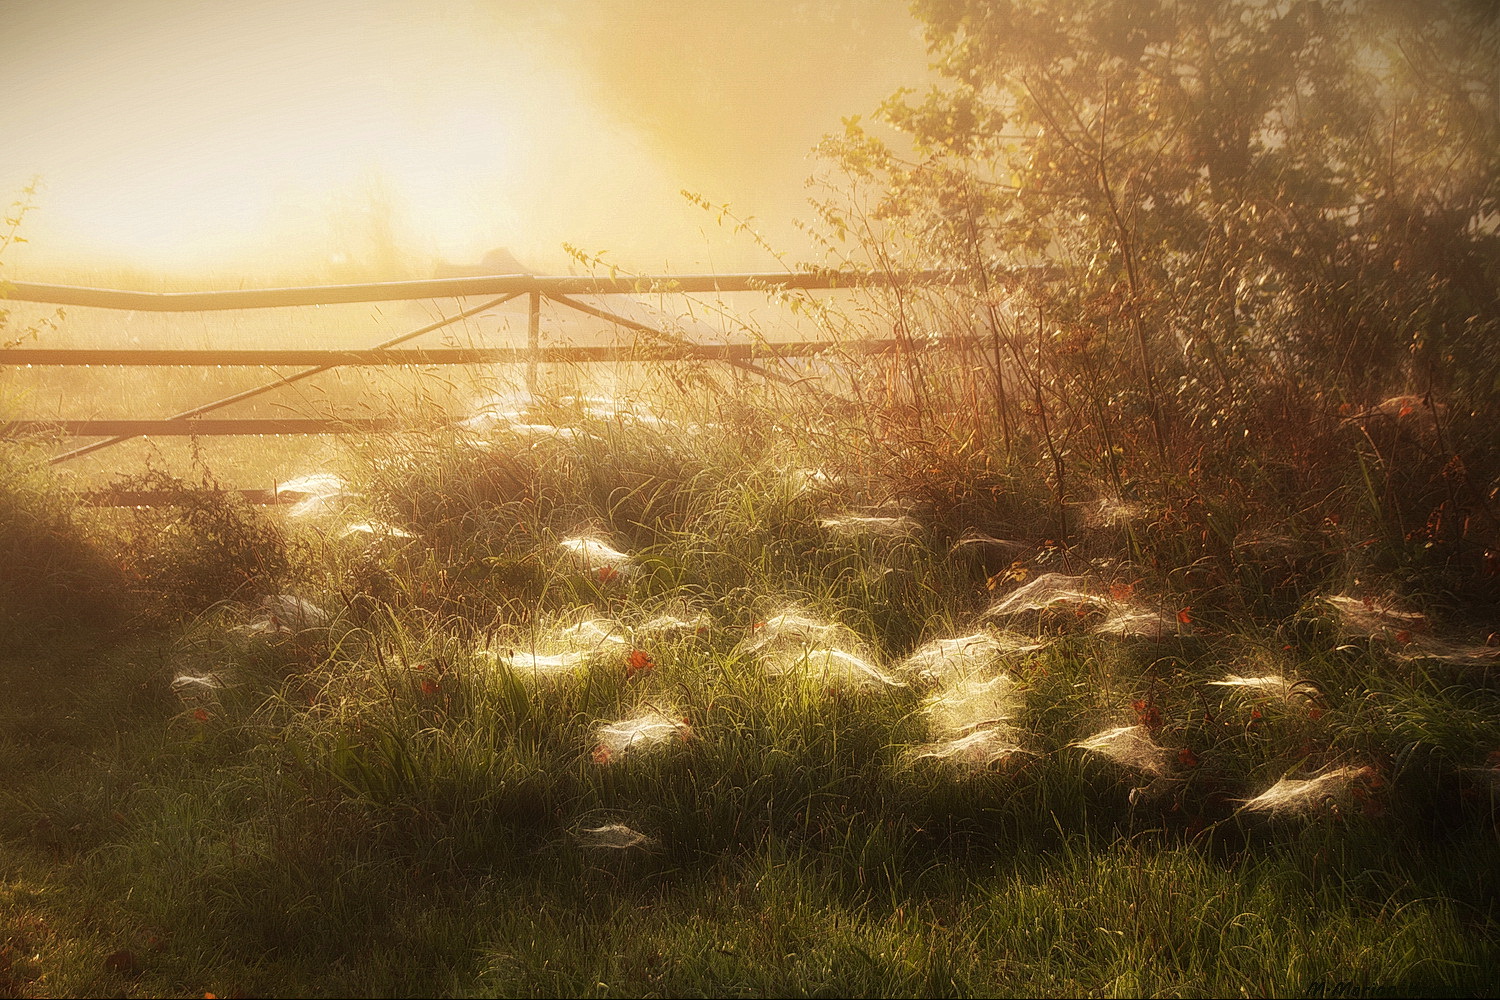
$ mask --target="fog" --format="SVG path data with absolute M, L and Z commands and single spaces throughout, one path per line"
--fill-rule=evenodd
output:
M 867 113 L 899 84 L 921 83 L 927 61 L 919 29 L 903 3 L 832 0 L 805 3 L 637 0 L 380 3 L 291 0 L 186 4 L 172 0 L 15 0 L 0 6 L 0 196 L 11 202 L 33 176 L 41 181 L 20 233 L 30 241 L 5 253 L 6 276 L 42 282 L 83 274 L 212 275 L 249 285 L 292 274 L 352 279 L 429 273 L 439 262 L 467 263 L 500 246 L 540 272 L 573 267 L 564 243 L 637 271 L 730 270 L 779 266 L 767 251 L 682 196 L 686 188 L 746 219 L 793 259 L 807 258 L 810 248 L 792 220 L 812 218 L 805 181 L 819 167 L 809 151 L 848 114 Z

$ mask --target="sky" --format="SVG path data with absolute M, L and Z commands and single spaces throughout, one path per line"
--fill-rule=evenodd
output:
M 415 2 L 360 0 L 0 0 L 0 202 L 15 201 L 33 176 L 40 182 L 21 232 L 29 242 L 5 252 L 5 275 L 34 282 L 77 269 L 124 267 L 146 272 L 237 274 L 243 283 L 294 272 L 358 273 L 393 268 L 420 274 L 438 262 L 467 263 L 500 246 L 542 273 L 569 269 L 564 243 L 633 271 L 723 271 L 776 267 L 775 257 L 682 196 L 684 188 L 747 219 L 792 260 L 809 259 L 809 246 L 792 221 L 813 219 L 806 181 L 820 166 L 809 152 L 847 116 L 868 113 L 900 85 L 922 85 L 929 64 L 919 27 L 902 0 L 423 0 Z

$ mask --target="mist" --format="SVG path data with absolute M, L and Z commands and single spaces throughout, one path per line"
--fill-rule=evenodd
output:
M 33 177 L 40 181 L 16 245 L 4 261 L 11 278 L 43 281 L 90 271 L 233 276 L 246 285 L 288 274 L 353 279 L 428 273 L 438 263 L 472 263 L 499 246 L 539 272 L 573 267 L 564 244 L 636 271 L 730 270 L 781 266 L 772 252 L 683 197 L 684 188 L 754 224 L 769 246 L 800 260 L 810 248 L 793 220 L 810 218 L 805 181 L 818 168 L 810 149 L 846 115 L 867 112 L 898 85 L 920 81 L 927 63 L 920 33 L 902 3 L 799 3 L 463 2 L 395 6 L 368 2 L 192 4 L 153 0 L 125 5 L 51 0 L 0 7 L 0 78 L 10 99 L 0 114 L 0 194 L 13 201 Z

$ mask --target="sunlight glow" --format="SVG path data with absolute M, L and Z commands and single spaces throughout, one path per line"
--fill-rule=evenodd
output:
M 497 5 L 464 0 L 405 5 L 346 0 L 184 4 L 160 0 L 105 6 L 76 0 L 25 1 L 0 7 L 0 80 L 15 99 L 0 114 L 0 193 L 12 196 L 35 174 L 42 180 L 27 259 L 127 262 L 137 268 L 221 267 L 246 262 L 281 270 L 338 261 L 421 270 L 439 259 L 467 263 L 502 245 L 537 266 L 564 267 L 563 241 L 660 266 L 714 255 L 714 221 L 679 195 L 686 186 L 752 215 L 797 210 L 808 150 L 820 133 L 888 90 L 884 77 L 855 100 L 845 95 L 850 82 L 811 59 L 783 71 L 764 60 L 789 57 L 787 39 L 825 46 L 847 35 L 836 18 L 824 24 L 769 15 L 757 6 L 656 4 L 646 19 L 639 4 L 613 0 L 562 6 L 531 0 Z M 919 50 L 904 9 L 880 10 L 908 46 L 906 64 Z M 843 64 L 856 57 L 877 68 L 886 62 L 843 41 Z M 846 11 L 856 24 L 871 19 L 857 3 Z M 808 81 L 825 71 L 831 79 L 825 94 Z

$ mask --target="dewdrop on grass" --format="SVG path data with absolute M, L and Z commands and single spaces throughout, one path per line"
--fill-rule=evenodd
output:
M 182 674 L 176 677 L 170 683 L 171 690 L 187 707 L 192 708 L 217 703 L 220 692 L 229 686 L 228 682 L 220 672 L 211 672 L 203 675 Z
M 834 641 L 854 638 L 853 633 L 847 627 L 808 616 L 794 610 L 786 610 L 754 624 L 747 645 L 750 650 L 757 650 L 772 647 L 800 647 L 809 648 Z
M 1015 681 L 1007 675 L 1001 675 L 988 680 L 962 678 L 955 680 L 927 699 L 922 710 L 937 733 L 952 735 L 992 726 L 1012 718 L 1018 713 L 1020 700 Z
M 1375 769 L 1368 767 L 1343 766 L 1308 779 L 1283 778 L 1266 791 L 1242 804 L 1241 811 L 1265 813 L 1274 816 L 1308 816 L 1325 811 L 1336 810 L 1351 801 L 1363 797 L 1368 802 L 1368 792 L 1382 783 Z
M 1150 641 L 1159 641 L 1181 635 L 1185 627 L 1175 614 L 1120 607 L 1112 611 L 1105 620 L 1093 629 L 1096 634 L 1125 639 L 1138 639 Z
M 937 760 L 962 767 L 978 769 L 1006 761 L 1017 755 L 1034 756 L 1014 741 L 1007 727 L 992 727 L 977 730 L 971 733 L 945 741 L 930 743 L 914 748 L 909 755 L 912 760 Z
M 518 673 L 529 673 L 539 676 L 575 673 L 589 663 L 595 654 L 591 651 L 574 650 L 555 654 L 544 654 L 521 652 L 514 652 L 504 657 L 497 657 L 498 662 Z
M 629 555 L 614 548 L 607 543 L 596 538 L 582 536 L 561 540 L 557 545 L 574 564 L 602 581 L 633 576 L 639 571 Z
M 596 618 L 582 621 L 560 630 L 557 634 L 558 639 L 565 643 L 591 647 L 596 649 L 607 645 L 617 645 L 622 646 L 628 643 L 627 630 L 624 625 L 611 619 Z
M 655 839 L 628 826 L 620 823 L 612 823 L 597 827 L 581 828 L 575 836 L 584 847 L 620 850 L 635 848 L 648 848 L 655 845 Z
M 846 535 L 859 535 L 864 534 L 897 537 L 907 536 L 919 530 L 919 524 L 909 517 L 901 516 L 845 514 L 821 518 L 818 525 L 823 529 Z
M 981 632 L 966 636 L 934 640 L 923 645 L 901 662 L 900 669 L 908 675 L 927 681 L 940 681 L 946 678 L 984 673 L 998 665 L 1005 657 L 1041 651 L 1047 645 L 1022 637 Z
M 340 534 L 340 537 L 364 536 L 376 539 L 411 539 L 415 537 L 412 533 L 400 528 L 378 521 L 370 521 L 347 525 Z
M 778 675 L 801 675 L 835 685 L 867 686 L 876 684 L 892 687 L 906 687 L 905 683 L 889 676 L 872 663 L 853 654 L 836 648 L 815 648 L 796 653 L 790 653 L 771 657 L 767 665 L 771 673 Z
M 1156 777 L 1168 776 L 1174 769 L 1176 756 L 1173 750 L 1159 746 L 1152 738 L 1146 726 L 1137 725 L 1107 730 L 1085 740 L 1077 742 L 1073 746 L 1104 756 L 1122 766 Z
M 608 763 L 627 753 L 634 754 L 686 741 L 691 737 L 692 729 L 684 718 L 670 716 L 659 709 L 646 709 L 632 717 L 602 724 L 595 731 L 597 743 L 594 755 L 595 762 Z
M 1052 610 L 1064 605 L 1070 605 L 1078 611 L 1110 610 L 1112 601 L 1093 591 L 1091 581 L 1084 576 L 1070 576 L 1054 573 L 1045 573 L 990 605 L 983 615 L 987 618 L 1009 617 L 1028 613 Z

